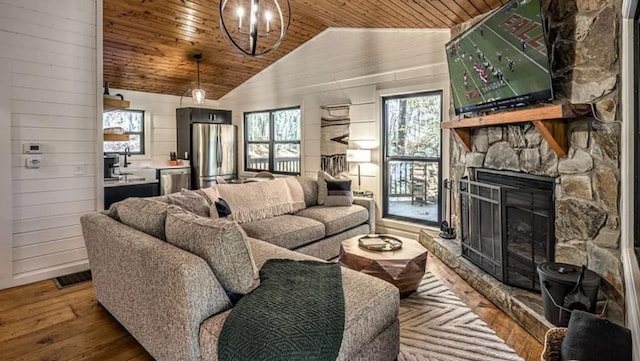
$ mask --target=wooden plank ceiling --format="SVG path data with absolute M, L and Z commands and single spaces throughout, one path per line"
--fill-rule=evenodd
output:
M 114 88 L 181 96 L 196 85 L 196 65 L 193 54 L 203 53 L 200 69 L 201 87 L 205 89 L 208 99 L 218 99 L 268 66 L 329 27 L 374 28 L 448 28 L 502 5 L 508 0 L 381 0 L 377 1 L 359 0 L 291 0 L 291 23 L 285 39 L 277 51 L 262 57 L 252 57 L 245 55 L 230 45 L 222 35 L 219 26 L 219 0 L 104 0 L 104 79 Z

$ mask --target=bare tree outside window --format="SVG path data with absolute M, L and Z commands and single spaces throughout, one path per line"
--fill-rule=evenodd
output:
M 245 170 L 250 171 L 266 170 L 273 173 L 288 174 L 300 174 L 300 140 L 301 136 L 300 107 L 275 110 L 245 113 Z
M 105 153 L 116 153 L 123 154 L 128 146 L 131 154 L 139 154 L 145 153 L 144 144 L 144 139 L 145 135 L 144 128 L 144 111 L 140 110 L 120 110 L 104 113 L 103 116 L 103 128 L 108 128 L 119 127 L 124 129 L 125 133 L 129 135 L 129 141 L 107 141 L 103 143 L 103 149 Z

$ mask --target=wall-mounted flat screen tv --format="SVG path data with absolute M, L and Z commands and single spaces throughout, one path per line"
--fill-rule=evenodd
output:
M 541 11 L 540 0 L 513 0 L 493 12 L 480 22 L 447 43 L 446 48 L 450 79 L 456 114 L 524 105 L 553 99 L 548 53 Z

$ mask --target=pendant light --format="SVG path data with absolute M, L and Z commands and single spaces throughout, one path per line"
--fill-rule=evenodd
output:
M 290 23 L 291 9 L 289 0 L 220 0 L 220 27 L 224 37 L 234 46 L 246 55 L 257 56 L 265 55 L 275 51 L 283 41 Z
M 201 105 L 205 103 L 205 91 L 201 88 L 200 87 L 200 71 L 199 67 L 200 61 L 202 57 L 202 53 L 199 53 L 192 56 L 196 59 L 197 63 L 197 88 L 192 90 L 192 95 L 193 103 L 197 105 Z

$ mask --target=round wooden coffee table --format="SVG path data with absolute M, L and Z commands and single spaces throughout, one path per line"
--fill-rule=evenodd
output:
M 427 250 L 418 242 L 414 240 L 402 237 L 394 236 L 403 242 L 402 248 L 395 251 L 372 251 L 363 249 L 358 246 L 358 239 L 363 235 L 359 235 L 348 239 L 342 242 L 340 250 L 339 260 L 342 265 L 353 270 L 359 271 L 387 281 L 394 285 L 399 289 L 401 297 L 405 297 L 414 292 L 417 288 L 425 273 L 427 254 Z

